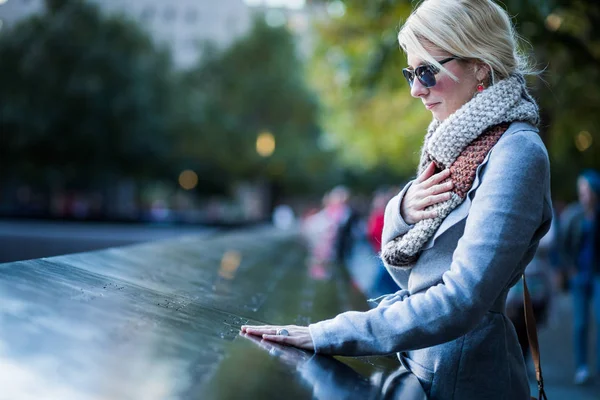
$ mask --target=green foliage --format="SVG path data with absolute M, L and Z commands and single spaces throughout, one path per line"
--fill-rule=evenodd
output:
M 318 26 L 321 39 L 313 60 L 311 79 L 322 97 L 324 104 L 322 122 L 331 142 L 342 151 L 344 161 L 358 171 L 363 170 L 363 175 L 381 168 L 390 169 L 402 178 L 406 178 L 412 174 L 417 161 L 424 130 L 431 117 L 421 111 L 422 107 L 411 99 L 400 70 L 405 62 L 404 57 L 397 47 L 396 36 L 400 21 L 410 13 L 410 5 L 385 1 L 361 2 L 348 0 L 344 17 L 327 21 Z
M 597 111 L 600 100 L 599 88 L 600 44 L 600 35 L 592 28 L 600 22 L 600 4 L 594 1 L 575 1 L 555 0 L 538 9 L 530 9 L 528 13 L 519 14 L 518 28 L 532 46 L 531 54 L 537 61 L 540 69 L 545 69 L 539 79 L 532 79 L 534 94 L 541 106 L 542 118 L 541 132 L 550 152 L 551 159 L 554 197 L 564 200 L 572 200 L 575 196 L 575 179 L 580 170 L 587 167 L 600 168 L 600 115 Z M 589 148 L 582 147 L 578 149 L 576 143 L 579 132 L 588 131 L 594 140 Z M 519 3 L 514 1 L 509 4 L 509 9 Z
M 51 12 L 30 18 L 0 35 L 0 114 L 2 124 L 2 145 L 0 149 L 0 170 L 3 175 L 14 173 L 30 179 L 47 179 L 48 175 L 59 176 L 66 182 L 85 182 L 107 178 L 118 175 L 141 176 L 155 175 L 164 167 L 169 151 L 168 123 L 170 82 L 170 64 L 168 54 L 158 53 L 147 35 L 137 25 L 118 17 L 103 17 L 94 6 L 78 1 L 56 1 L 51 4 Z
M 188 167 L 199 173 L 198 191 L 226 193 L 232 183 L 241 180 L 265 180 L 288 192 L 327 189 L 339 175 L 330 152 L 319 148 L 318 101 L 307 85 L 303 63 L 296 54 L 295 39 L 285 28 L 272 29 L 258 17 L 251 32 L 224 50 L 207 45 L 199 65 L 187 71 L 174 70 L 169 54 L 155 46 L 149 35 L 135 22 L 120 16 L 105 16 L 93 5 L 77 0 L 47 0 L 47 12 L 23 21 L 0 35 L 0 113 L 2 127 L 2 145 L 0 149 L 0 178 L 71 186 L 88 187 L 118 178 L 134 177 L 141 181 L 166 180 L 174 185 L 180 171 Z M 263 158 L 256 151 L 256 136 L 263 131 L 271 132 L 277 141 L 274 155 Z
M 355 167 L 370 170 L 379 166 L 391 167 L 402 179 L 412 175 L 417 161 L 421 141 L 431 116 L 418 102 L 411 98 L 400 71 L 406 62 L 396 40 L 397 31 L 412 9 L 414 2 L 406 0 L 378 0 L 370 1 L 346 0 L 346 15 L 321 23 L 318 27 L 321 38 L 313 64 L 313 80 L 325 104 L 322 122 L 331 140 L 345 153 L 347 162 Z M 596 110 L 600 102 L 600 32 L 595 28 L 600 22 L 600 4 L 591 0 L 568 1 L 564 0 L 506 0 L 500 4 L 508 9 L 518 30 L 525 40 L 521 45 L 521 51 L 530 57 L 541 74 L 529 80 L 534 95 L 540 103 L 542 116 L 540 132 L 548 147 L 551 157 L 554 195 L 562 200 L 572 198 L 574 191 L 574 178 L 580 169 L 586 167 L 600 167 L 600 115 Z M 578 133 L 588 131 L 594 140 L 587 150 L 578 150 L 575 143 Z
M 181 118 L 178 130 L 182 145 L 180 151 L 185 159 L 209 162 L 232 179 L 248 179 L 265 178 L 291 191 L 301 191 L 327 185 L 332 171 L 331 155 L 317 146 L 320 133 L 318 123 L 318 101 L 307 85 L 303 65 L 296 52 L 295 39 L 285 28 L 272 28 L 267 26 L 262 18 L 256 18 L 251 32 L 228 48 L 220 51 L 209 46 L 204 49 L 201 64 L 182 76 L 180 84 L 187 92 L 186 106 L 190 108 L 186 113 L 188 118 Z M 276 147 L 273 155 L 263 158 L 257 153 L 256 145 L 257 136 L 262 132 L 269 132 L 275 137 Z

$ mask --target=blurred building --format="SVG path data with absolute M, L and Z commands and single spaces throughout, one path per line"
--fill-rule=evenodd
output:
M 258 13 L 263 14 L 267 24 L 272 27 L 286 26 L 296 36 L 299 51 L 301 55 L 305 57 L 309 56 L 313 48 L 316 39 L 315 32 L 313 25 L 317 18 L 324 15 L 324 8 L 323 4 L 309 0 L 243 0 L 251 9 L 253 13 Z
M 193 65 L 198 59 L 200 55 L 200 44 L 204 41 L 210 40 L 220 46 L 226 46 L 236 38 L 244 34 L 250 26 L 251 19 L 249 9 L 242 0 L 179 0 L 166 2 L 158 0 L 91 0 L 98 4 L 107 11 L 117 13 L 124 13 L 135 19 L 149 31 L 158 43 L 167 44 L 171 49 L 176 65 L 184 68 Z
M 157 43 L 169 46 L 172 52 L 175 64 L 181 68 L 191 67 L 201 56 L 201 42 L 210 41 L 224 48 L 235 39 L 247 32 L 251 25 L 253 13 L 263 13 L 268 24 L 272 26 L 286 25 L 299 37 L 299 47 L 302 54 L 307 55 L 312 48 L 313 38 L 310 27 L 318 7 L 302 0 L 176 0 L 169 1 L 152 0 L 86 0 L 98 5 L 101 10 L 113 14 L 122 14 L 144 26 Z M 43 12 L 45 8 L 45 0 L 0 0 L 0 31 L 33 14 Z
M 178 67 L 185 68 L 194 64 L 200 56 L 200 45 L 203 41 L 210 40 L 220 46 L 226 46 L 237 37 L 243 34 L 249 29 L 251 22 L 251 10 L 243 0 L 178 0 L 172 1 L 150 0 L 87 0 L 98 5 L 101 10 L 113 14 L 122 14 L 144 26 L 157 43 L 167 45 L 171 48 L 174 60 Z M 0 0 L 0 29 L 8 27 L 22 19 L 33 14 L 43 12 L 45 8 L 45 0 Z

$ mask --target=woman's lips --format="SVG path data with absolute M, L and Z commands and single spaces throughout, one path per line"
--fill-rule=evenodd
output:
M 430 110 L 434 107 L 440 103 L 432 103 L 430 104 L 425 104 L 425 107 L 429 110 Z

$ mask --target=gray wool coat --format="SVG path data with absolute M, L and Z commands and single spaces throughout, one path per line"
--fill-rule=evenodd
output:
M 309 325 L 316 353 L 354 356 L 396 353 L 402 365 L 416 375 L 431 399 L 529 399 L 530 390 L 524 361 L 513 325 L 505 314 L 505 301 L 509 288 L 515 284 L 534 255 L 540 239 L 548 231 L 551 221 L 550 172 L 547 151 L 534 126 L 521 122 L 516 122 L 511 125 L 478 168 L 474 182 L 464 202 L 451 212 L 434 235 L 426 244 L 417 264 L 410 270 L 387 269 L 402 290 L 384 297 L 375 309 L 365 312 L 346 312 L 332 319 Z M 401 201 L 410 183 L 387 205 L 382 241 L 386 243 L 410 229 L 399 213 Z

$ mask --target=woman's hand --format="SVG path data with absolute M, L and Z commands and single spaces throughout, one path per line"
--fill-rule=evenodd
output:
M 308 327 L 292 325 L 282 326 L 272 326 L 268 325 L 260 326 L 255 326 L 245 325 L 241 327 L 241 332 L 257 336 L 261 336 L 263 339 L 296 347 L 299 348 L 314 351 L 314 344 Z M 277 334 L 278 329 L 286 329 L 288 332 L 288 336 L 278 335 Z
M 310 353 L 305 350 L 297 348 L 292 346 L 288 346 L 263 339 L 259 336 L 255 336 L 247 333 L 240 333 L 240 336 L 246 338 L 260 347 L 268 351 L 269 354 L 279 359 L 286 364 L 293 367 L 298 368 L 311 359 L 315 354 Z
M 452 181 L 441 183 L 450 176 L 450 170 L 446 169 L 434 175 L 435 169 L 435 165 L 432 161 L 422 174 L 414 181 L 405 194 L 400 207 L 400 213 L 405 222 L 410 225 L 414 224 L 424 219 L 428 219 L 437 217 L 437 212 L 433 210 L 425 210 L 428 206 L 449 200 L 451 197 L 451 190 L 454 186 Z

